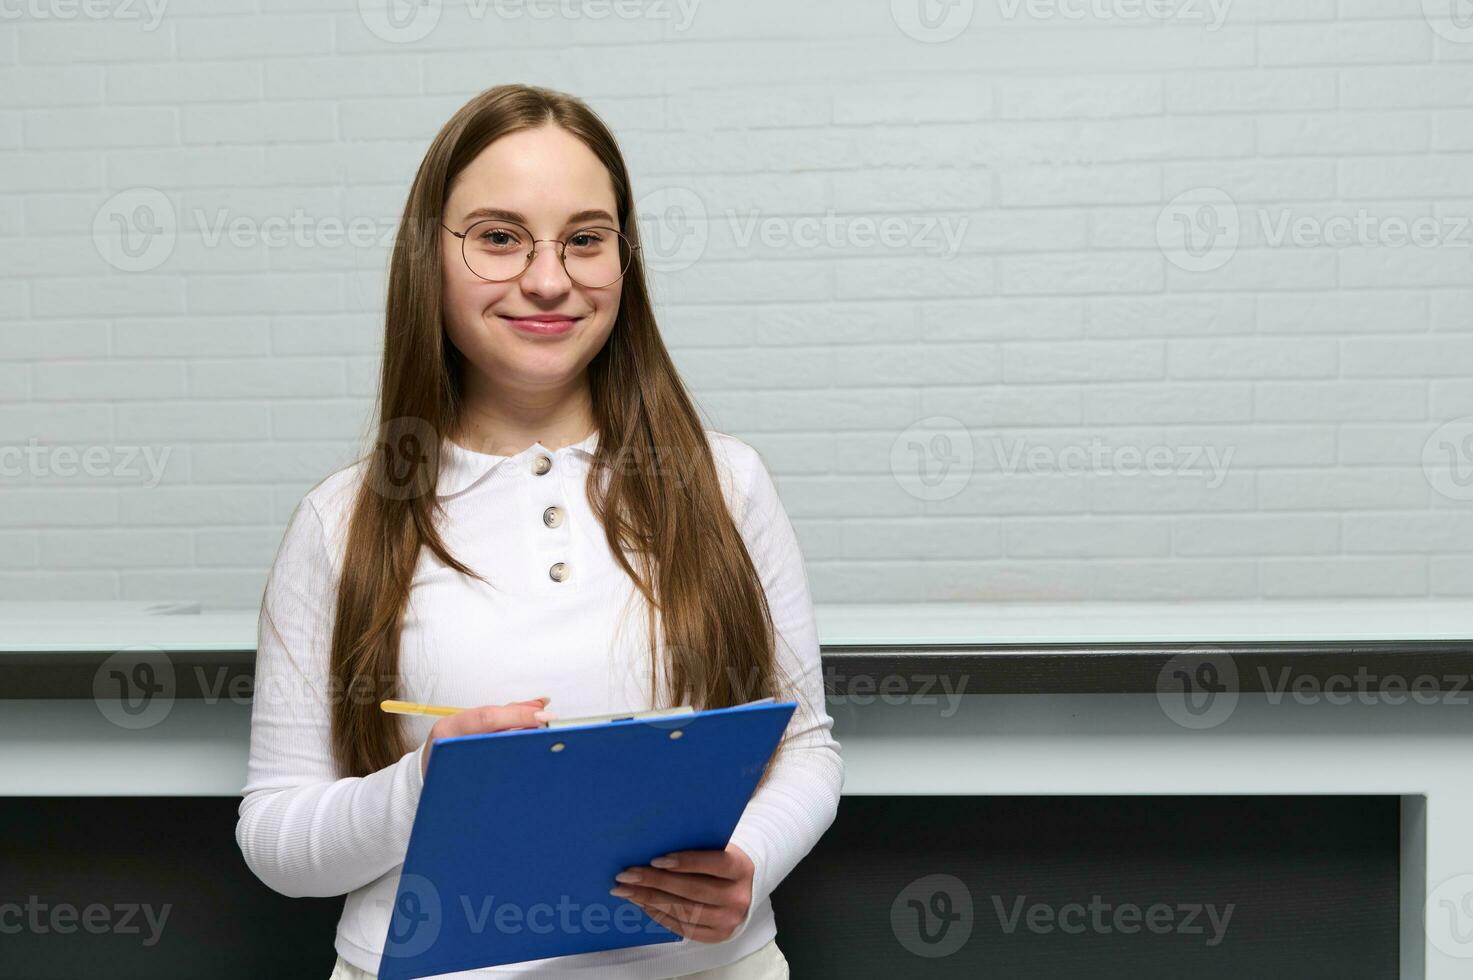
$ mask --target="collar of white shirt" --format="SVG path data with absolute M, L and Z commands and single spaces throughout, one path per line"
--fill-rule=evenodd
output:
M 549 449 L 538 441 L 515 455 L 494 455 L 468 450 L 448 438 L 443 440 L 439 476 L 436 491 L 436 496 L 445 497 L 462 492 L 483 479 L 499 466 L 509 461 L 530 463 L 531 459 L 540 454 L 545 454 L 556 460 L 564 456 L 576 453 L 592 459 L 600 434 L 596 430 L 581 441 L 557 450 Z

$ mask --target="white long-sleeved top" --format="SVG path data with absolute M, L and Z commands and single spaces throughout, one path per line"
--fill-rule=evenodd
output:
M 445 440 L 436 492 L 446 509 L 441 533 L 451 553 L 487 578 L 492 586 L 462 575 L 422 548 L 402 628 L 400 662 L 404 699 L 475 707 L 550 696 L 549 709 L 565 718 L 650 708 L 648 631 L 641 595 L 615 560 L 584 492 L 598 433 L 554 452 L 538 442 L 511 457 L 477 453 Z M 377 971 L 423 779 L 418 752 L 435 718 L 407 716 L 417 747 L 384 769 L 362 777 L 337 777 L 330 751 L 329 698 L 354 694 L 329 690 L 329 644 L 349 508 L 366 468 L 361 461 L 332 474 L 310 490 L 293 512 L 267 582 L 259 626 L 249 763 L 236 833 L 246 864 L 266 885 L 287 896 L 347 896 L 335 937 L 337 953 L 365 971 Z M 748 804 L 731 838 L 755 863 L 752 904 L 741 930 L 723 943 L 675 942 L 530 961 L 445 976 L 568 976 L 621 980 L 671 977 L 728 964 L 764 946 L 777 932 L 769 894 L 812 848 L 834 819 L 843 783 L 843 761 L 825 704 L 820 653 L 806 571 L 792 526 L 760 454 L 735 436 L 706 430 L 727 502 L 759 574 L 776 628 L 778 665 L 798 702 L 778 764 Z M 665 650 L 656 617 L 657 650 Z

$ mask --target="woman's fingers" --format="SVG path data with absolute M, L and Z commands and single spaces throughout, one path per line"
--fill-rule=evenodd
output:
M 540 709 L 540 705 L 517 703 L 515 704 L 482 706 L 464 714 L 473 715 L 468 721 L 470 727 L 459 734 L 472 734 L 501 731 L 517 728 L 535 727 L 540 723 L 533 716 Z
M 655 865 L 687 874 L 694 873 L 704 874 L 726 879 L 736 880 L 744 876 L 745 872 L 740 859 L 730 850 L 705 849 L 701 850 L 671 851 L 650 862 L 666 860 L 674 863 Z
M 449 716 L 438 722 L 432 734 L 434 738 L 438 738 L 538 727 L 541 722 L 535 715 L 543 710 L 541 699 L 528 702 L 518 702 L 501 705 L 484 705 L 468 709 Z
M 664 871 L 640 867 L 637 872 L 639 876 L 637 883 L 616 882 L 624 887 L 634 889 L 637 894 L 643 892 L 661 895 L 672 901 L 717 905 L 725 903 L 729 897 L 728 893 L 731 883 L 727 880 L 706 875 Z
M 523 728 L 537 728 L 546 718 L 553 718 L 557 716 L 544 710 L 551 698 L 544 697 L 501 705 L 485 705 L 461 711 L 443 718 L 435 723 L 421 751 L 421 772 L 427 772 L 429 748 L 434 741 L 443 738 Z
M 699 941 L 717 942 L 729 937 L 741 920 L 729 909 L 688 900 L 657 889 L 635 887 L 628 898 L 659 923 L 680 934 Z

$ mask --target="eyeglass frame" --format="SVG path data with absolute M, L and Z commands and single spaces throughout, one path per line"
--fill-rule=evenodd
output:
M 534 239 L 531 230 L 518 222 L 499 218 L 483 218 L 473 223 L 463 232 L 458 232 L 441 222 L 441 226 L 461 241 L 462 259 L 468 270 L 485 282 L 504 283 L 516 281 L 529 269 L 537 254 L 536 245 L 545 242 L 559 244 L 558 257 L 559 263 L 571 282 L 584 288 L 593 289 L 606 288 L 620 281 L 634 263 L 634 253 L 641 249 L 643 245 L 632 242 L 621 230 L 609 226 L 589 225 L 581 228 L 573 234 L 589 229 L 612 231 L 623 239 L 630 249 L 629 262 L 615 279 L 601 286 L 588 286 L 575 279 L 567 268 L 565 258 L 567 239 Z M 492 222 L 516 226 L 526 231 L 532 248 L 522 269 L 515 275 L 507 279 L 495 280 L 484 277 L 471 266 L 465 251 L 465 245 L 469 232 L 480 224 Z

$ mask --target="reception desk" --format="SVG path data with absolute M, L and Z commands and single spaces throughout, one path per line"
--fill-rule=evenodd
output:
M 1041 801 L 1067 799 L 1111 798 L 1123 814 L 1192 801 L 1188 817 L 1215 828 L 1201 838 L 1171 838 L 1185 861 L 1249 860 L 1253 835 L 1261 832 L 1266 854 L 1290 832 L 1306 834 L 1288 858 L 1274 857 L 1275 893 L 1304 887 L 1257 932 L 1241 924 L 1237 952 L 1193 952 L 1197 978 L 1231 975 L 1245 963 L 1293 954 L 1267 934 L 1288 915 L 1303 915 L 1304 942 L 1323 944 L 1322 965 L 1338 949 L 1365 968 L 1258 975 L 1394 976 L 1443 980 L 1473 976 L 1473 682 L 1473 606 L 1464 601 L 1345 600 L 1332 602 L 1052 603 L 821 606 L 818 611 L 830 712 L 846 759 L 845 806 L 865 798 L 927 798 L 934 813 L 974 799 Z M 0 795 L 11 797 L 233 797 L 244 782 L 256 613 L 202 611 L 187 603 L 0 603 Z M 926 882 L 925 837 L 906 838 L 908 875 L 939 912 L 968 902 L 980 936 L 984 921 L 1028 921 L 1033 945 L 994 943 L 996 957 L 1065 955 L 1070 907 L 1024 902 L 987 900 L 985 883 L 940 869 Z M 905 933 L 906 904 L 896 892 L 893 908 L 846 913 L 892 924 L 891 934 L 865 938 L 875 963 L 897 946 L 917 976 L 960 976 L 964 954 L 929 949 Z M 1380 834 L 1388 849 L 1316 850 L 1315 842 L 1352 840 L 1331 830 L 1335 815 L 1360 810 L 1393 816 Z M 1007 828 L 1037 821 L 1017 809 L 957 811 L 950 821 L 993 820 L 956 838 L 981 853 L 1006 849 Z M 1094 911 L 1094 943 L 1113 941 L 1146 909 Z M 793 887 L 818 887 L 818 872 L 863 860 L 816 851 Z M 1294 818 L 1270 825 L 1276 799 L 1299 800 L 1325 832 Z M 1395 879 L 1364 903 L 1344 902 L 1346 882 Z M 1388 914 L 1359 925 L 1341 917 L 1385 901 Z M 795 896 L 786 914 L 775 896 L 781 930 L 806 918 Z M 1066 873 L 1029 854 L 1041 878 Z M 1090 881 L 1129 878 L 1126 870 L 1091 872 Z M 1355 947 L 1374 933 L 1375 949 Z

